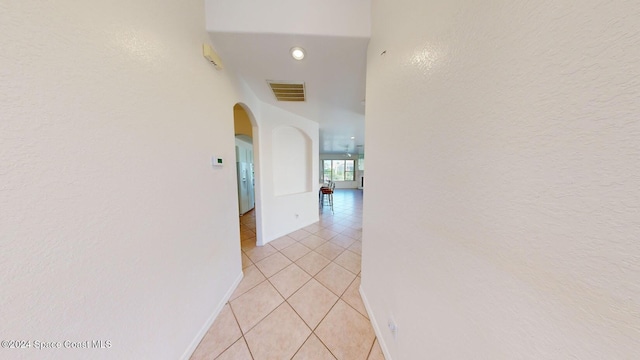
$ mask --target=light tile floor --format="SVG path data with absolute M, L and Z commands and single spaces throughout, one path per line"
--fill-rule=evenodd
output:
M 255 214 L 250 212 L 241 217 L 241 243 L 244 278 L 190 359 L 267 360 L 322 360 L 326 359 L 349 360 L 384 360 L 359 292 L 361 255 L 362 211 L 362 190 L 336 190 L 334 197 L 334 213 L 325 205 L 320 212 L 320 221 L 260 247 L 255 245 Z

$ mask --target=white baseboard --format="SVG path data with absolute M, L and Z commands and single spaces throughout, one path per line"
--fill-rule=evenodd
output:
M 303 224 L 304 225 L 301 225 L 295 229 L 287 232 L 282 233 L 278 233 L 270 239 L 262 244 L 259 244 L 257 241 L 256 244 L 258 246 L 263 246 L 274 240 L 287 235 L 291 233 L 299 230 L 316 223 L 320 220 L 318 218 L 314 220 Z
M 222 310 L 224 306 L 229 300 L 231 296 L 236 289 L 243 278 L 244 274 L 242 270 L 240 274 L 236 279 L 231 287 L 227 292 L 212 314 L 207 320 L 192 342 L 182 355 L 180 359 L 185 360 L 189 360 L 189 359 L 215 320 Z
M 359 292 L 360 294 L 369 318 L 371 322 L 379 344 L 385 357 L 385 360 L 392 360 L 385 342 L 381 331 L 377 321 L 373 314 L 373 312 L 361 285 L 359 288 Z

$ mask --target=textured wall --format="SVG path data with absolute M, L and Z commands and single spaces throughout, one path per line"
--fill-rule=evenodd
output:
M 258 150 L 260 172 L 261 200 L 263 243 L 270 241 L 318 221 L 317 187 L 313 180 L 318 178 L 318 136 L 319 128 L 317 123 L 268 104 L 261 103 L 258 119 L 258 131 L 260 138 Z M 274 144 L 275 141 L 283 141 L 282 138 L 294 140 L 299 148 L 304 147 L 308 164 L 302 164 L 307 175 L 299 173 L 295 183 L 283 179 L 281 174 L 276 175 L 275 172 L 286 170 L 287 165 L 281 162 L 287 150 L 293 150 L 285 144 Z M 301 153 L 292 156 L 293 163 L 300 164 L 304 160 Z M 288 186 L 294 186 L 296 193 L 282 194 Z M 291 132 L 297 132 L 295 136 L 291 137 Z M 311 181 L 310 187 L 305 187 L 305 182 L 308 186 Z M 262 239 L 258 235 L 258 243 Z
M 297 128 L 292 126 L 278 126 L 272 130 L 272 141 L 271 152 L 273 168 L 273 174 L 274 194 L 276 197 L 308 192 L 312 191 L 311 167 L 312 159 L 311 149 L 312 141 L 307 134 Z
M 538 1 L 512 2 L 373 0 L 372 39 L 368 55 L 366 139 L 367 147 L 367 181 L 364 220 L 362 287 L 388 353 L 394 359 L 640 359 L 640 101 L 640 4 L 636 1 Z M 387 328 L 387 319 L 394 318 L 400 330 L 395 341 Z
M 206 39 L 203 2 L 117 0 L 108 2 L 44 1 L 6 1 L 0 2 L 0 192 L 0 339 L 58 341 L 111 340 L 110 350 L 32 350 L 0 349 L 0 358 L 113 359 L 178 359 L 185 353 L 241 273 L 234 159 L 233 106 L 238 101 L 231 81 L 224 72 L 218 72 L 201 56 L 201 45 Z M 229 166 L 212 170 L 210 156 L 222 156 Z

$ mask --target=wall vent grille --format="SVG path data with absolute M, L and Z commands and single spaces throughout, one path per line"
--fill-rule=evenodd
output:
M 271 81 L 267 81 L 275 96 L 278 101 L 306 101 L 305 92 L 305 83 L 297 83 L 277 81 Z

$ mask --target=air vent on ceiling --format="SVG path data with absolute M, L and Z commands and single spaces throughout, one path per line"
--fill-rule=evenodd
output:
M 271 88 L 275 96 L 278 101 L 305 101 L 305 88 L 304 83 L 296 83 L 276 81 L 271 81 L 267 81 Z

